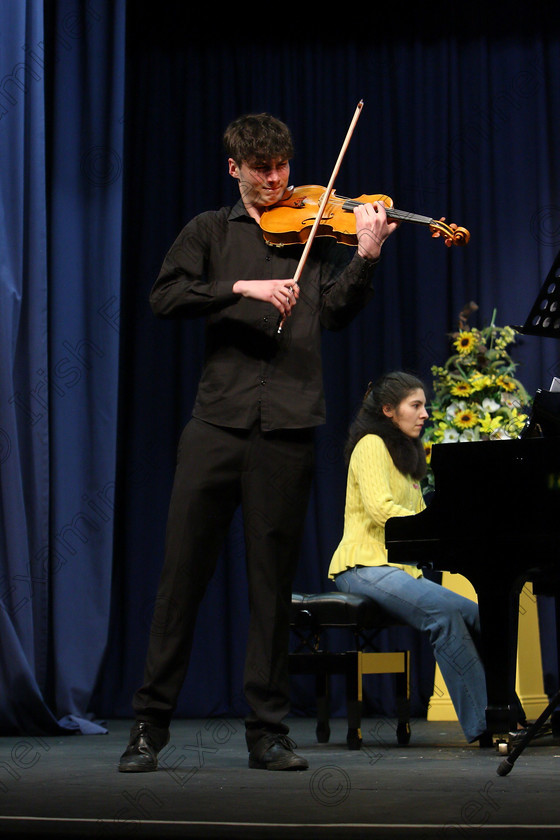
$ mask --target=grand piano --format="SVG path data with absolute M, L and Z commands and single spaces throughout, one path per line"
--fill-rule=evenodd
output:
M 517 709 L 514 701 L 518 626 L 519 594 L 525 582 L 533 581 L 535 593 L 560 594 L 560 392 L 539 390 L 535 396 L 530 420 L 520 439 L 441 444 L 433 446 L 431 465 L 433 470 L 435 491 L 427 509 L 416 515 L 389 519 L 386 524 L 386 544 L 389 562 L 416 565 L 423 568 L 460 573 L 471 582 L 477 594 L 482 632 L 482 654 L 486 674 L 488 702 L 486 713 L 488 729 L 493 735 L 504 736 L 517 728 Z M 560 253 L 556 258 L 524 327 L 515 327 L 520 333 L 560 338 Z M 557 597 L 557 623 L 560 616 Z
M 437 445 L 433 447 L 432 458 L 435 492 L 427 508 L 417 515 L 389 519 L 386 524 L 386 542 L 389 562 L 411 564 L 424 568 L 460 573 L 471 582 L 477 594 L 482 632 L 482 654 L 486 672 L 488 703 L 486 712 L 488 731 L 502 736 L 516 729 L 517 711 L 513 700 L 515 687 L 519 594 L 525 582 L 534 581 L 537 591 L 554 591 L 554 582 L 560 563 L 560 436 Z

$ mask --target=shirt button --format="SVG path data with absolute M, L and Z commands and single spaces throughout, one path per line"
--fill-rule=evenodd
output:
M 271 260 L 271 255 L 267 254 L 265 258 L 267 262 Z
M 262 381 L 260 382 L 261 386 L 265 386 L 266 384 L 266 380 L 262 379 L 264 380 L 260 380 Z

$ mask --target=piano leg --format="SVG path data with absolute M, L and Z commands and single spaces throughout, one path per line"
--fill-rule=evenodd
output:
M 515 699 L 516 659 L 518 627 L 519 593 L 504 587 L 503 581 L 485 579 L 484 582 L 473 583 L 477 592 L 482 635 L 482 655 L 486 673 L 487 695 L 486 719 L 488 730 L 492 735 L 505 736 L 511 731 L 516 731 L 519 712 Z

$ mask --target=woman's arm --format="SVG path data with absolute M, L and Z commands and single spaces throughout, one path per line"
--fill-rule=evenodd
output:
M 412 515 L 418 512 L 405 504 L 412 499 L 407 498 L 410 494 L 410 481 L 397 470 L 382 439 L 378 435 L 368 434 L 357 443 L 351 458 L 350 467 L 354 479 L 358 485 L 361 498 L 365 511 L 376 525 L 383 527 L 390 517 Z

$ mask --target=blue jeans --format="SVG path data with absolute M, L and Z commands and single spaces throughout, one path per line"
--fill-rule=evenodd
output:
M 487 703 L 485 674 L 477 646 L 480 640 L 480 624 L 477 604 L 425 578 L 414 578 L 403 570 L 390 566 L 355 567 L 336 576 L 335 583 L 340 591 L 368 595 L 391 614 L 416 629 L 428 632 L 435 656 L 457 714 L 458 719 L 468 742 L 475 740 L 486 730 L 485 708 Z

